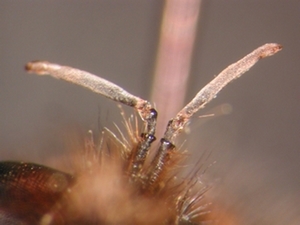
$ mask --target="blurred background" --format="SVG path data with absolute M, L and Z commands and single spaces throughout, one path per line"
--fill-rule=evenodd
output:
M 224 105 L 231 108 L 230 113 L 206 119 L 194 117 L 189 128 L 190 135 L 184 135 L 192 158 L 199 158 L 203 152 L 211 152 L 210 161 L 215 163 L 209 170 L 209 181 L 214 185 L 214 197 L 233 213 L 238 213 L 243 224 L 300 224 L 300 142 L 299 111 L 300 81 L 299 77 L 300 65 L 299 61 L 300 45 L 300 1 L 258 0 L 254 1 L 218 0 L 203 0 L 201 6 L 185 103 L 189 101 L 201 88 L 223 69 L 264 43 L 275 42 L 282 44 L 285 48 L 281 52 L 260 62 L 243 77 L 226 87 L 213 102 L 197 115 L 202 115 L 219 112 Z M 145 99 L 150 99 L 163 9 L 163 1 L 148 0 L 54 1 L 17 1 L 1 0 L 0 8 L 0 160 L 19 160 L 35 162 L 57 167 L 57 157 L 65 151 L 66 132 L 73 129 L 85 132 L 89 129 L 96 130 L 101 126 L 112 127 L 113 121 L 122 127 L 120 113 L 115 103 L 79 87 L 47 77 L 41 77 L 26 74 L 23 68 L 26 62 L 33 60 L 46 60 L 82 69 L 101 76 L 121 86 L 130 92 Z M 170 105 L 177 99 L 169 99 Z M 158 108 L 160 114 L 164 109 Z

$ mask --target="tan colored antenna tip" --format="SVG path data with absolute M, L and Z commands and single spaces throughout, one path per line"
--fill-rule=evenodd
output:
M 51 64 L 47 61 L 30 61 L 32 62 L 28 62 L 25 66 L 25 70 L 30 73 L 34 73 L 38 75 L 44 75 L 49 74 L 49 71 L 48 71 L 50 68 L 50 66 L 52 70 L 55 70 L 60 68 L 60 65 L 55 64 Z
M 263 58 L 274 55 L 275 54 L 279 51 L 282 50 L 283 46 L 279 44 L 275 43 L 268 43 L 270 44 L 265 44 L 262 52 L 260 56 L 260 58 Z

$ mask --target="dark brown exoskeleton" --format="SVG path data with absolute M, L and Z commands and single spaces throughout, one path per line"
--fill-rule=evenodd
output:
M 144 122 L 144 128 L 142 133 L 137 135 L 133 132 L 130 123 L 126 123 L 127 129 L 130 134 L 131 140 L 127 141 L 114 138 L 113 147 L 108 148 L 103 145 L 93 148 L 87 158 L 85 169 L 81 169 L 78 174 L 72 175 L 43 166 L 31 163 L 11 162 L 0 162 L 0 224 L 18 225 L 37 224 L 41 225 L 60 224 L 171 224 L 179 225 L 188 224 L 203 224 L 211 219 L 209 205 L 203 198 L 208 187 L 200 183 L 195 174 L 177 180 L 176 175 L 180 169 L 178 165 L 183 153 L 175 146 L 174 141 L 191 117 L 195 113 L 213 99 L 221 89 L 231 81 L 240 76 L 248 70 L 260 59 L 272 55 L 281 50 L 281 46 L 277 44 L 265 44 L 224 70 L 208 84 L 168 123 L 167 127 L 153 158 L 149 158 L 149 151 L 152 143 L 156 140 L 155 133 L 157 113 L 150 103 L 127 92 L 118 86 L 108 81 L 84 71 L 43 61 L 30 62 L 26 66 L 27 71 L 41 75 L 48 74 L 56 78 L 65 80 L 82 86 L 113 100 L 135 108 Z

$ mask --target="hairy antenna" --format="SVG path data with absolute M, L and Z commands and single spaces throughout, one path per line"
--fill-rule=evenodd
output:
M 273 55 L 282 49 L 281 45 L 273 43 L 269 43 L 262 46 L 258 48 L 235 63 L 232 64 L 225 69 L 203 88 L 199 91 L 195 97 L 176 115 L 174 119 L 170 121 L 165 133 L 164 138 L 172 141 L 175 136 L 180 132 L 191 117 L 195 113 L 202 108 L 214 98 L 228 83 L 237 78 L 238 78 L 246 72 L 253 66 L 261 59 Z
M 269 43 L 271 44 L 266 44 L 258 48 L 240 60 L 233 64 L 229 66 L 224 70 L 202 89 L 196 95 L 174 118 L 170 120 L 167 126 L 164 136 L 161 140 L 161 144 L 159 149 L 151 164 L 148 176 L 148 182 L 151 184 L 158 182 L 160 175 L 163 171 L 164 165 L 169 158 L 170 153 L 174 148 L 173 141 L 177 134 L 182 130 L 193 114 L 197 112 L 201 108 L 202 108 L 216 96 L 222 88 L 223 88 L 230 82 L 235 79 L 239 77 L 247 71 L 260 59 L 273 55 L 282 49 L 281 45 L 273 43 Z

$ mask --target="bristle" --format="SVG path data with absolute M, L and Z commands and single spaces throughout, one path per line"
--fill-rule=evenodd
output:
M 77 157 L 70 157 L 74 162 L 74 169 L 77 173 L 76 184 L 63 196 L 62 201 L 58 202 L 51 212 L 44 215 L 43 220 L 51 224 L 136 224 L 192 224 L 201 221 L 208 220 L 209 211 L 208 209 L 209 203 L 205 201 L 204 195 L 208 188 L 199 182 L 199 178 L 195 172 L 183 177 L 181 173 L 182 169 L 181 164 L 185 160 L 185 155 L 184 151 L 173 150 L 170 158 L 166 164 L 166 168 L 157 183 L 149 185 L 141 173 L 134 181 L 130 173 L 129 166 L 132 162 L 132 156 L 136 149 L 138 136 L 132 136 L 137 128 L 132 124 L 134 120 L 125 119 L 124 123 L 129 132 L 126 134 L 120 132 L 121 128 L 117 128 L 119 134 L 117 135 L 106 128 L 103 133 L 98 145 L 94 141 L 92 134 L 89 134 L 85 141 L 85 148 L 78 152 Z M 151 166 L 145 164 L 141 171 L 144 172 L 150 170 Z M 84 154 L 84 164 L 77 162 L 81 160 Z M 128 137 L 132 141 L 128 142 Z M 127 142 L 123 142 L 124 138 Z M 44 221 L 44 225 L 48 224 Z

